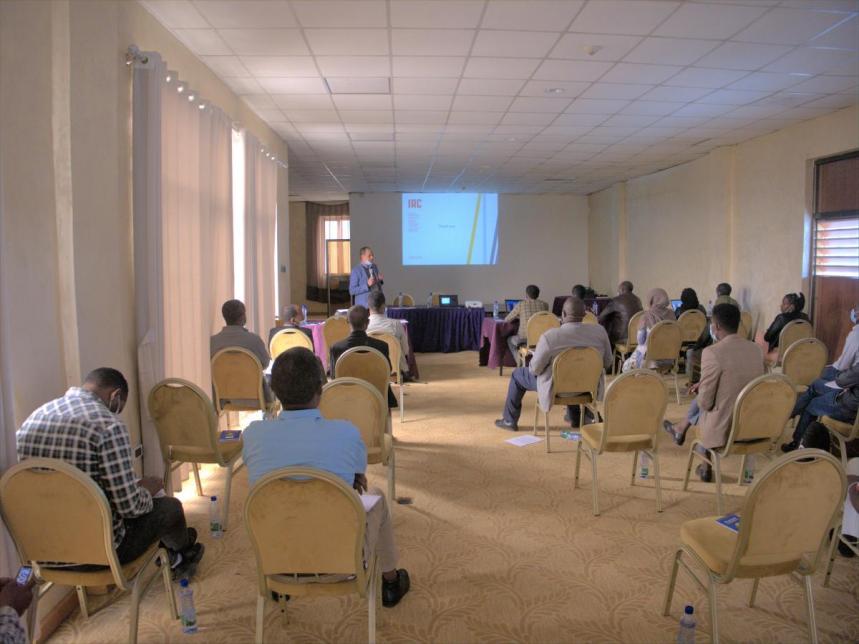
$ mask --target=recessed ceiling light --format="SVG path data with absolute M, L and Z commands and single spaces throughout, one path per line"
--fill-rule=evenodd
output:
M 565 88 L 557 87 L 551 87 L 545 89 L 544 92 L 548 94 L 561 94 L 565 92 Z

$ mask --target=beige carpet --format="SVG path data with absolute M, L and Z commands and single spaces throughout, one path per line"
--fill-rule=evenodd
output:
M 402 563 L 411 573 L 412 591 L 397 608 L 380 611 L 379 640 L 385 642 L 666 642 L 674 639 L 683 601 L 694 603 L 699 623 L 699 641 L 709 641 L 709 616 L 705 597 L 688 578 L 681 575 L 671 617 L 662 617 L 661 610 L 670 564 L 682 521 L 715 514 L 712 486 L 697 483 L 689 493 L 680 491 L 685 451 L 663 442 L 664 513 L 656 513 L 653 481 L 630 488 L 631 455 L 606 455 L 599 460 L 602 516 L 592 517 L 590 469 L 584 468 L 579 490 L 571 490 L 573 458 L 570 453 L 545 454 L 544 443 L 518 449 L 502 442 L 511 436 L 491 424 L 500 412 L 509 377 L 476 365 L 476 353 L 419 355 L 421 373 L 428 383 L 407 386 L 406 424 L 396 417 L 398 494 L 412 496 L 415 504 L 393 508 Z M 231 508 L 232 530 L 220 541 L 204 536 L 207 552 L 194 585 L 201 630 L 190 642 L 252 642 L 256 586 L 255 565 L 240 518 L 248 483 L 244 469 L 236 479 Z M 785 577 L 762 581 L 754 610 L 744 605 L 752 582 L 742 580 L 720 589 L 721 627 L 724 641 L 796 642 L 808 640 L 802 588 Z M 366 602 L 354 598 L 291 601 L 287 628 L 272 603 L 267 617 L 266 642 L 358 642 L 366 640 Z M 821 641 L 859 640 L 859 561 L 838 558 L 830 589 L 822 588 L 822 575 L 813 583 Z M 121 601 L 86 621 L 75 615 L 53 636 L 52 642 L 126 642 L 128 601 Z M 163 589 L 153 584 L 141 607 L 140 642 L 186 641 L 178 622 L 168 620 Z M 206 533 L 206 504 L 195 497 L 185 505 L 191 524 Z M 738 509 L 743 489 L 731 485 L 729 507 Z M 219 493 L 221 477 L 215 473 L 204 486 L 207 493 Z M 384 470 L 373 465 L 370 482 L 384 488 Z M 533 419 L 533 395 L 527 396 L 523 424 Z M 687 402 L 669 407 L 669 418 L 680 419 Z M 565 451 L 573 444 L 557 440 L 552 443 Z M 562 412 L 553 415 L 557 426 Z

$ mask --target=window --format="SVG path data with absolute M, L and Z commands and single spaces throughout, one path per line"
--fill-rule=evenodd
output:
M 325 267 L 325 272 L 333 276 L 346 275 L 350 273 L 350 243 L 350 221 L 348 216 L 334 215 L 336 216 L 322 216 L 325 245 L 327 251 L 325 255 L 326 262 Z M 329 243 L 329 240 L 346 241 L 346 243 Z
M 816 226 L 814 276 L 841 277 L 850 277 L 859 280 L 859 216 L 855 217 L 825 218 L 818 219 Z

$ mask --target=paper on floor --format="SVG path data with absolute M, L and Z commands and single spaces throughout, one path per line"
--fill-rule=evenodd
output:
M 540 442 L 542 442 L 543 439 L 533 435 L 524 435 L 505 440 L 505 442 L 514 445 L 521 447 Z
M 369 512 L 376 504 L 382 497 L 379 495 L 367 494 L 363 494 L 360 496 L 365 512 Z

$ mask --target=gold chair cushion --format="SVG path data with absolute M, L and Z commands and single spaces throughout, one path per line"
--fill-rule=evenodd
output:
M 171 450 L 171 460 L 178 462 L 217 463 L 217 458 L 211 452 L 210 448 L 201 448 L 189 446 L 173 447 Z M 225 441 L 219 443 L 219 448 L 224 462 L 228 462 L 240 452 L 242 451 L 243 445 L 242 439 L 234 441 Z
M 831 430 L 846 437 L 850 435 L 854 424 L 834 419 L 828 416 L 823 416 L 820 420 L 821 423 Z
M 605 452 L 619 452 L 634 451 L 651 448 L 653 437 L 649 435 L 635 434 L 630 435 L 618 436 L 612 439 L 606 444 Z M 581 431 L 582 439 L 593 449 L 599 449 L 602 439 L 604 428 L 604 423 L 592 423 L 581 426 Z
M 282 594 L 287 594 L 291 596 L 317 597 L 324 596 L 337 596 L 353 594 L 363 594 L 363 590 L 359 586 L 355 578 L 344 575 L 325 575 L 323 581 L 317 581 L 313 578 L 308 576 L 295 577 L 288 575 L 268 575 L 266 579 L 266 584 L 269 590 Z
M 59 568 L 50 568 L 40 567 L 40 577 L 46 581 L 65 586 L 104 586 L 111 585 L 116 583 L 110 568 L 88 572 L 84 572 Z M 140 557 L 122 566 L 122 571 L 126 580 L 131 580 L 140 572 L 153 556 L 160 544 L 156 540 Z

